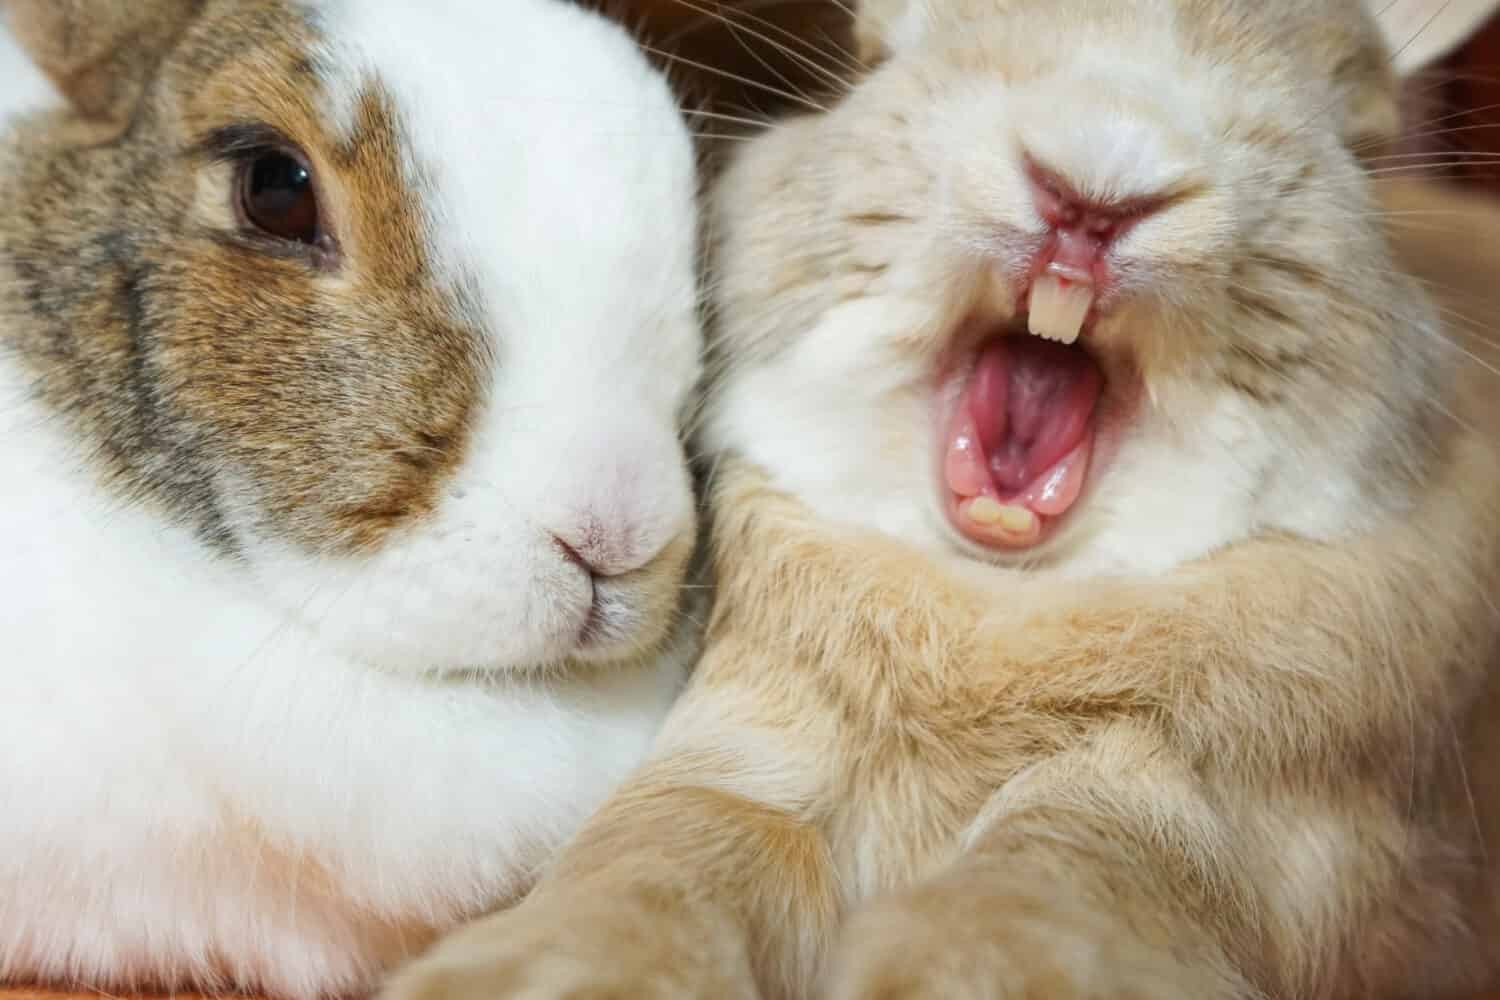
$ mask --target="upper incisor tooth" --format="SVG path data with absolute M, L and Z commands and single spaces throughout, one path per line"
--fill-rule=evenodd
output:
M 1093 302 L 1094 294 L 1092 287 L 1079 283 L 1065 285 L 1053 275 L 1043 273 L 1035 282 L 1032 289 L 1029 306 L 1030 311 L 1029 328 L 1033 334 L 1065 344 L 1073 344 L 1076 340 Z

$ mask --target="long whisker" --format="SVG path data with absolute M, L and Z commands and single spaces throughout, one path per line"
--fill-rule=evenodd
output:
M 1370 163 L 1381 163 L 1393 161 L 1410 161 L 1414 160 L 1423 161 L 1431 160 L 1436 161 L 1439 165 L 1450 159 L 1459 159 L 1475 157 L 1482 159 L 1500 157 L 1500 152 L 1478 150 L 1470 151 L 1421 152 L 1398 154 L 1392 154 L 1370 159 Z
M 1443 122 L 1460 119 L 1492 111 L 1500 110 L 1500 103 L 1496 103 L 1460 110 L 1421 122 L 1420 127 L 1426 127 L 1439 124 Z
M 760 129 L 772 124 L 769 119 L 760 119 L 714 111 L 689 109 L 682 113 L 698 118 L 703 118 Z
M 1496 129 L 1500 129 L 1500 122 L 1485 123 L 1453 127 L 1434 131 L 1413 133 L 1403 136 L 1409 140 L 1436 137 Z
M 835 61 L 842 61 L 840 57 L 853 58 L 839 46 L 834 46 L 834 52 L 824 51 L 810 41 L 780 25 L 751 13 L 747 9 L 738 7 L 716 10 L 702 6 L 691 0 L 674 0 L 679 4 L 701 13 L 708 19 L 723 24 L 733 32 L 743 32 L 783 53 L 808 69 L 824 77 L 841 88 L 847 86 L 847 81 L 819 62 L 814 57 L 833 57 Z M 765 32 L 774 32 L 790 43 L 805 49 L 806 53 L 796 51 L 788 45 L 778 41 Z M 843 62 L 845 72 L 857 72 L 861 67 Z M 744 26 L 743 21 L 752 21 L 764 30 L 758 31 Z
M 731 36 L 737 46 L 759 65 L 788 88 L 797 90 L 797 85 L 787 78 L 785 74 L 777 69 L 760 53 L 755 50 L 745 39 L 746 34 L 784 52 L 797 56 L 784 46 L 779 45 L 762 34 L 738 27 L 726 21 Z M 821 72 L 838 80 L 831 72 L 808 60 L 804 60 Z
M 787 90 L 738 74 L 648 45 L 642 45 L 646 51 L 673 64 L 684 66 L 724 79 L 750 87 L 798 104 L 811 111 L 824 112 L 826 108 L 810 99 L 805 95 Z

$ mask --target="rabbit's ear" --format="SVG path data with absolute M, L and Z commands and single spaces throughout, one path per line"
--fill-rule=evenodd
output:
M 9 28 L 31 58 L 83 118 L 121 126 L 128 121 L 143 90 L 166 51 L 202 6 L 201 0 L 0 0 L 0 7 Z
M 920 35 L 927 19 L 926 0 L 858 0 L 853 4 L 855 12 L 854 33 L 857 55 L 862 62 L 871 66 L 876 65 Z
M 1366 4 L 1379 21 L 1394 57 L 1397 71 L 1403 76 L 1413 74 L 1431 66 L 1453 52 L 1500 12 L 1500 0 L 1366 0 Z

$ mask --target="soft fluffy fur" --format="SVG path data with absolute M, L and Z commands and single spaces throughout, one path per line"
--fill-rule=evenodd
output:
M 678 424 L 699 370 L 693 152 L 668 88 L 618 26 L 557 0 L 427 5 L 367 0 L 8 1 L 2 10 L 42 77 L 5 38 L 0 196 L 0 836 L 0 981 L 131 987 L 231 987 L 307 997 L 366 988 L 379 971 L 463 917 L 508 900 L 641 755 L 681 681 L 688 648 L 670 637 L 695 521 Z M 234 208 L 236 160 L 269 129 L 311 164 L 330 239 L 314 249 L 274 243 L 246 228 Z
M 718 588 L 706 654 L 651 760 L 593 819 L 525 903 L 460 933 L 396 980 L 387 997 L 1013 997 L 1437 996 L 1496 973 L 1496 875 L 1486 845 L 1500 812 L 1493 780 L 1500 557 L 1500 405 L 1483 330 L 1500 318 L 1497 212 L 1438 191 L 1370 182 L 1395 125 L 1395 83 L 1378 30 L 1355 0 L 943 0 L 872 2 L 862 8 L 863 57 L 881 63 L 828 112 L 777 127 L 744 149 L 714 195 L 721 391 L 711 403 L 708 438 L 719 457 L 712 544 Z M 1008 319 L 1017 309 L 1007 280 L 1041 224 L 1017 195 L 1017 149 L 1042 146 L 1074 185 L 1126 195 L 1168 184 L 1190 192 L 1119 244 L 1127 292 L 1093 335 L 1093 349 L 1139 366 L 1141 400 L 1082 505 L 1055 540 L 1009 567 L 955 537 L 934 497 L 934 421 L 956 376 L 943 365 L 966 318 Z

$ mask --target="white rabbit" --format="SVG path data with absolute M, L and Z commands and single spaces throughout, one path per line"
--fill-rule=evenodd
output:
M 696 519 L 678 426 L 699 372 L 693 149 L 670 89 L 617 24 L 558 0 L 388 2 L 8 0 L 0 105 L 0 555 L 0 980 L 129 988 L 236 988 L 300 998 L 356 991 L 444 928 L 523 892 L 540 864 L 638 760 L 682 680 L 692 637 L 675 626 Z

